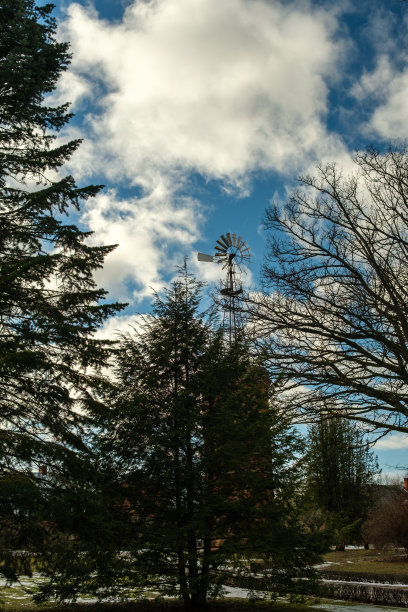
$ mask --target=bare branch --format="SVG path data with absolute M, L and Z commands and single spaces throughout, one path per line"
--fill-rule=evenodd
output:
M 356 173 L 347 177 L 335 163 L 318 167 L 316 176 L 301 177 L 299 186 L 284 207 L 274 205 L 267 209 L 265 223 L 269 231 L 269 251 L 263 272 L 265 292 L 248 298 L 246 306 L 272 373 L 284 376 L 291 388 L 282 395 L 289 408 L 301 416 L 332 413 L 361 421 L 366 427 L 408 432 L 408 152 L 390 148 L 384 155 L 371 148 L 355 155 Z

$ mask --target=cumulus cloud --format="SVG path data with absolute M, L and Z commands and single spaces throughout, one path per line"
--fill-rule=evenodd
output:
M 374 108 L 368 120 L 362 127 L 364 132 L 374 134 L 384 139 L 405 139 L 408 135 L 408 110 L 406 102 L 408 95 L 408 57 L 405 57 L 405 62 L 402 69 L 386 55 L 382 54 L 378 59 L 376 66 L 371 72 L 364 73 L 359 81 L 353 86 L 352 93 L 359 102 L 373 104 Z
M 117 248 L 106 258 L 104 268 L 95 274 L 96 280 L 120 300 L 131 300 L 151 296 L 153 290 L 162 289 L 162 268 L 172 269 L 176 263 L 172 258 L 172 250 L 176 246 L 188 253 L 191 249 L 191 244 L 199 238 L 198 226 L 201 216 L 199 205 L 193 200 L 184 197 L 177 203 L 163 186 L 157 186 L 155 190 L 145 197 L 126 199 L 120 198 L 114 190 L 100 194 L 87 204 L 82 220 L 94 230 L 91 241 L 97 244 L 118 244 Z
M 325 130 L 321 120 L 326 111 L 327 86 L 325 80 L 333 70 L 337 49 L 331 37 L 337 22 L 329 13 L 313 9 L 306 3 L 272 3 L 261 0 L 153 0 L 149 2 L 136 1 L 128 8 L 122 22 L 113 24 L 100 20 L 93 12 L 75 4 L 70 5 L 64 31 L 74 51 L 73 70 L 93 81 L 103 81 L 107 89 L 101 102 L 101 112 L 89 117 L 93 135 L 111 162 L 106 172 L 149 187 L 161 173 L 180 175 L 190 171 L 197 171 L 210 177 L 239 182 L 251 170 L 262 168 L 293 169 L 317 146 L 323 147 Z
M 361 101 L 368 97 L 383 100 L 389 92 L 390 83 L 391 83 L 395 76 L 395 70 L 391 65 L 389 57 L 385 55 L 381 55 L 378 59 L 375 69 L 370 73 L 365 72 L 359 81 L 355 83 L 352 89 L 352 95 Z
M 91 83 L 80 75 L 72 71 L 68 71 L 62 73 L 58 83 L 58 88 L 47 97 L 47 104 L 52 105 L 61 105 L 69 102 L 72 108 L 78 107 L 80 101 L 90 96 L 91 94 Z
M 141 330 L 143 323 L 143 315 L 120 315 L 118 316 L 112 317 L 105 322 L 102 328 L 99 329 L 96 333 L 96 337 L 109 340 L 118 340 L 121 333 L 132 333 L 133 330 Z
M 325 125 L 329 81 L 335 74 L 340 44 L 333 41 L 338 19 L 330 8 L 314 7 L 308 1 L 228 0 L 134 0 L 126 9 L 122 21 L 110 23 L 98 17 L 94 9 L 71 2 L 61 26 L 62 36 L 71 42 L 73 61 L 70 74 L 61 84 L 63 94 L 71 83 L 74 102 L 88 97 L 92 104 L 82 126 L 87 143 L 73 156 L 71 166 L 76 176 L 99 175 L 116 184 L 138 187 L 142 197 L 119 202 L 114 194 L 101 197 L 88 207 L 86 217 L 98 240 L 119 242 L 121 246 L 109 259 L 106 274 L 123 286 L 131 277 L 137 283 L 137 297 L 145 297 L 149 285 L 160 283 L 163 249 L 170 243 L 185 250 L 199 235 L 200 217 L 196 215 L 197 205 L 180 194 L 186 193 L 190 174 L 199 173 L 206 179 L 218 180 L 227 191 L 248 195 L 252 172 L 272 169 L 291 177 L 315 159 L 330 158 L 344 148 L 337 138 L 328 134 Z M 160 188 L 166 193 L 167 203 L 155 195 Z M 133 256 L 128 255 L 133 244 Z
M 389 84 L 389 92 L 387 100 L 375 110 L 368 126 L 375 131 L 379 136 L 386 139 L 395 138 L 406 138 L 408 135 L 408 110 L 407 106 L 408 86 L 408 67 L 404 72 L 395 77 Z
M 408 435 L 401 433 L 391 433 L 384 437 L 379 440 L 375 445 L 375 450 L 391 450 L 408 449 Z

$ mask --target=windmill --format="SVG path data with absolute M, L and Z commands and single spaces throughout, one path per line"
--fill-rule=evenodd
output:
M 240 235 L 227 233 L 219 238 L 216 242 L 214 255 L 209 255 L 202 253 L 197 254 L 198 261 L 205 262 L 214 262 L 221 265 L 223 270 L 226 272 L 225 280 L 221 281 L 221 286 L 220 290 L 223 313 L 223 324 L 224 330 L 228 333 L 230 345 L 237 337 L 237 332 L 240 328 L 242 324 L 239 303 L 243 292 L 242 283 L 242 273 L 245 267 L 249 266 L 250 258 L 250 249 Z

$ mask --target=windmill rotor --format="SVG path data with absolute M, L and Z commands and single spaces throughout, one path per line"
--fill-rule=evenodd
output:
M 217 263 L 222 264 L 223 269 L 227 268 L 232 265 L 240 267 L 249 265 L 250 259 L 250 250 L 246 243 L 241 236 L 237 236 L 234 234 L 227 233 L 226 235 L 222 235 L 216 242 L 215 249 L 215 256 Z
M 217 240 L 214 249 L 214 255 L 202 253 L 197 254 L 198 261 L 205 262 L 213 262 L 221 265 L 222 269 L 226 271 L 225 279 L 221 283 L 219 291 L 222 298 L 221 303 L 224 314 L 223 322 L 224 330 L 228 333 L 230 344 L 237 338 L 238 329 L 242 328 L 242 323 L 240 311 L 240 302 L 242 299 L 243 289 L 241 281 L 241 277 L 242 269 L 248 266 L 250 262 L 250 250 L 246 242 L 238 234 L 228 232 L 221 235 Z
M 215 262 L 221 264 L 223 270 L 232 266 L 238 267 L 240 271 L 242 266 L 248 266 L 250 262 L 250 250 L 246 242 L 242 238 L 234 233 L 229 233 L 221 235 L 217 240 L 215 246 L 215 251 L 214 255 L 207 254 L 199 252 L 197 254 L 198 261 L 205 262 Z

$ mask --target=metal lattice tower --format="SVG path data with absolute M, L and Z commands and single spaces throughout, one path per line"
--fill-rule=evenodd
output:
M 199 261 L 210 262 L 215 262 L 221 265 L 226 274 L 225 278 L 221 281 L 220 292 L 223 315 L 223 328 L 229 340 L 230 346 L 237 338 L 237 334 L 242 326 L 242 321 L 240 303 L 243 294 L 242 281 L 242 273 L 249 264 L 250 260 L 250 249 L 240 235 L 227 233 L 219 238 L 216 242 L 214 255 L 209 255 L 201 253 L 197 255 Z

